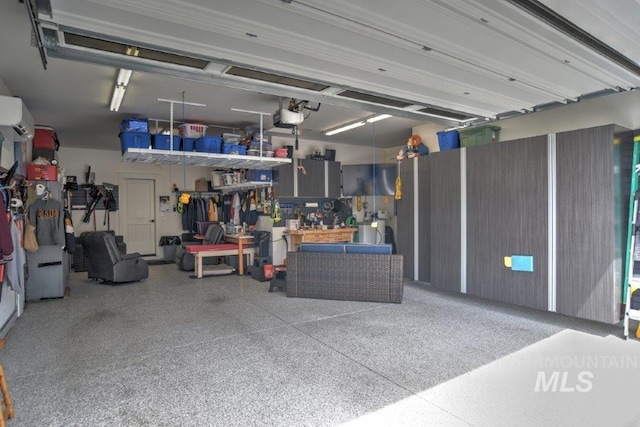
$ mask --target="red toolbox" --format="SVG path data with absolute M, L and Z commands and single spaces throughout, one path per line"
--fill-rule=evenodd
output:
M 49 165 L 27 164 L 27 179 L 30 180 L 55 181 L 57 181 L 58 177 L 58 165 Z
M 35 132 L 33 140 L 33 148 L 47 149 L 52 150 L 58 150 L 59 146 L 59 142 L 56 134 L 53 128 L 40 126 L 42 127 L 35 127 Z

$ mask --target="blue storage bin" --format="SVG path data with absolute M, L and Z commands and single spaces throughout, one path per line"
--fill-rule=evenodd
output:
M 194 151 L 194 146 L 195 138 L 188 138 L 182 137 L 181 142 L 181 150 L 186 152 L 190 152 Z
M 125 154 L 129 148 L 137 148 L 148 149 L 151 143 L 151 136 L 149 133 L 137 132 L 121 132 L 119 135 L 121 142 L 121 146 L 122 154 Z
M 460 148 L 460 143 L 459 132 L 456 130 L 449 131 L 445 131 L 437 132 L 438 139 L 440 151 L 443 151 Z
M 120 132 L 143 132 L 148 133 L 148 118 L 128 118 L 121 121 L 120 128 Z
M 222 138 L 213 136 L 207 136 L 196 139 L 194 143 L 195 152 L 218 153 L 220 153 L 220 149 L 222 142 Z
M 246 152 L 247 148 L 245 145 L 229 144 L 223 144 L 222 150 L 223 154 L 225 154 L 246 155 Z
M 258 182 L 270 182 L 272 179 L 272 170 L 249 170 L 245 172 L 245 177 L 247 181 Z
M 173 136 L 173 148 L 170 147 L 170 139 L 171 135 L 159 134 L 154 134 L 152 141 L 152 148 L 160 150 L 170 150 L 172 149 L 176 151 L 180 149 L 180 136 Z

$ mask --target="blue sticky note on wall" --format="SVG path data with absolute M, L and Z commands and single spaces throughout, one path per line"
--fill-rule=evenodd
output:
M 511 269 L 514 271 L 533 272 L 533 256 L 515 255 L 511 255 L 512 264 Z

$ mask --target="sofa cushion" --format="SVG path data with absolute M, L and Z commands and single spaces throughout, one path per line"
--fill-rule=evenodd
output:
M 298 247 L 299 252 L 333 253 L 373 254 L 392 255 L 392 244 L 380 244 L 376 245 L 364 243 L 301 243 Z
M 371 254 L 375 254 L 392 255 L 392 244 L 382 244 L 374 245 L 362 243 L 346 243 L 345 246 L 346 253 Z
M 332 253 L 345 253 L 345 245 L 341 243 L 342 244 L 330 243 L 301 243 L 298 247 L 298 252 L 309 252 Z

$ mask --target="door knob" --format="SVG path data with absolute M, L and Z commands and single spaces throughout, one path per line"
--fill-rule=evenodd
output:
M 156 221 L 153 219 L 151 219 L 150 222 L 152 222 L 152 223 Z

